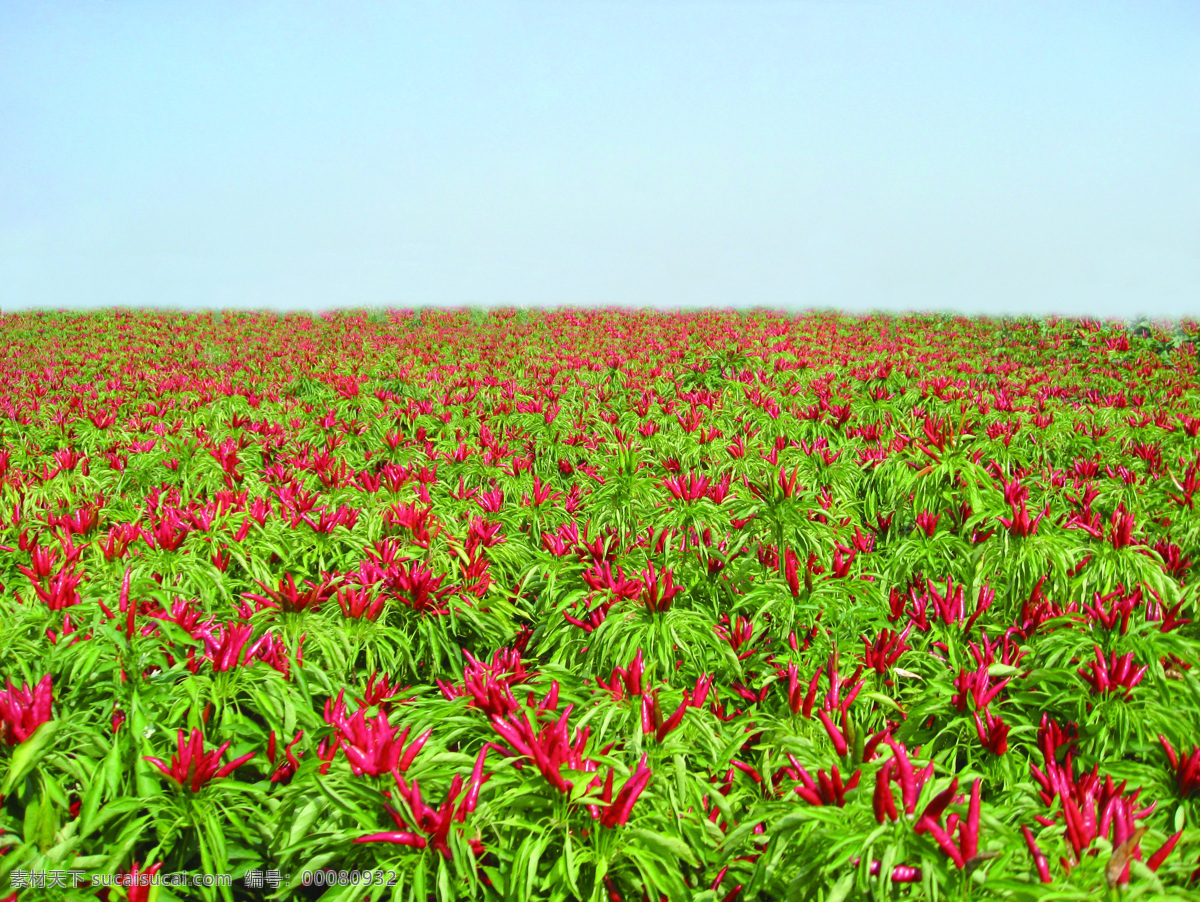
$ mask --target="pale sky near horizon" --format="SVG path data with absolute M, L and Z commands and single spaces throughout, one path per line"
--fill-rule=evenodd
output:
M 557 0 L 454 3 L 7 0 L 0 7 L 0 308 L 128 306 L 324 309 L 342 306 L 572 305 L 821 307 L 1114 317 L 1200 315 L 1200 2 L 1173 2 L 705 2 Z

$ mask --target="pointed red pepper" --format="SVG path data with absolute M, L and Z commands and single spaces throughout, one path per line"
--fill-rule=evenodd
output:
M 847 755 L 849 750 L 847 742 L 842 732 L 831 720 L 824 710 L 818 710 L 817 715 L 834 745 L 835 750 L 839 757 L 843 757 Z
M 1182 829 L 1167 839 L 1165 843 L 1147 860 L 1147 867 L 1152 871 L 1157 871 L 1162 864 L 1174 849 L 1182 835 Z
M 967 862 L 976 857 L 978 849 L 978 836 L 980 816 L 980 804 L 981 780 L 977 778 L 973 784 L 967 819 L 965 825 L 960 825 L 960 843 L 963 857 Z
M 1023 836 L 1033 858 L 1041 883 L 1046 884 L 1052 882 L 1049 869 L 1047 858 L 1038 845 L 1032 833 L 1028 827 L 1023 825 L 1022 828 Z

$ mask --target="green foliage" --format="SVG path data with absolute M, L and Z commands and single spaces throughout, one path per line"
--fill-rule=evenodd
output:
M 1196 325 L 876 315 L 434 310 L 194 316 L 140 311 L 0 316 L 0 729 L 0 883 L 30 871 L 225 873 L 233 887 L 160 887 L 156 899 L 248 899 L 255 873 L 279 872 L 269 898 L 565 900 L 1188 899 L 1200 846 L 1200 601 L 1193 579 L 1199 556 Z M 1101 814 L 1082 840 L 1067 802 Z M 1048 791 L 1038 776 L 1052 769 L 1079 792 Z M 311 886 L 337 871 L 361 873 L 356 883 Z M 1048 861 L 1044 884 L 1023 827 Z M 979 816 L 977 849 L 965 840 L 972 811 Z

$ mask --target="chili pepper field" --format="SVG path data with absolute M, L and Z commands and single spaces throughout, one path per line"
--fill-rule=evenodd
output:
M 117 311 L 0 315 L 0 899 L 365 899 L 620 900 L 1200 899 L 1200 392 L 1197 324 L 939 316 L 501 309 L 278 314 Z M 231 874 L 228 887 L 99 886 L 99 875 Z M 39 889 L 27 875 L 68 870 L 83 876 L 72 888 Z

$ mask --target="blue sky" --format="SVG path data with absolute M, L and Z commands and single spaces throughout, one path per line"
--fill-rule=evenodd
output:
M 748 306 L 955 310 L 970 313 L 1173 317 L 1200 313 L 1200 3 L 1187 2 L 653 2 L 522 2 L 420 3 L 82 2 L 7 0 L 0 15 L 0 305 L 5 309 L 110 305 L 327 309 L 339 306 L 512 305 Z

